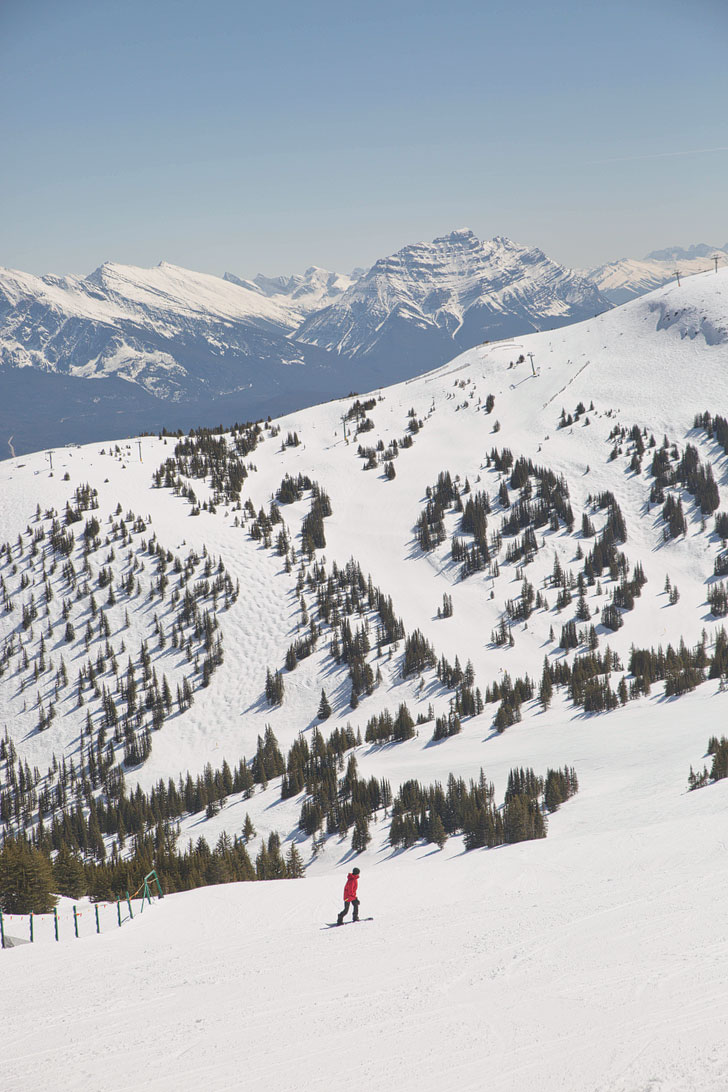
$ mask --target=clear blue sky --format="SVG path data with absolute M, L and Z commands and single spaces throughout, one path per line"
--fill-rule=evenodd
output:
M 285 273 L 312 264 L 347 270 L 405 245 L 466 225 L 485 238 L 499 233 L 538 246 L 568 265 L 588 265 L 673 244 L 728 242 L 726 179 L 728 168 L 728 6 L 724 0 L 562 0 L 507 3 L 496 0 L 389 0 L 252 3 L 234 0 L 0 0 L 0 264 L 38 272 L 88 272 L 106 259 L 151 266 L 162 259 L 210 272 Z

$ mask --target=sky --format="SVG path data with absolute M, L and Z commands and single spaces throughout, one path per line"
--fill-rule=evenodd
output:
M 484 239 L 500 234 L 540 248 L 568 266 L 585 267 L 671 245 L 728 243 L 725 177 L 728 169 L 728 7 L 723 0 L 618 0 L 598 4 L 575 0 L 448 0 L 389 0 L 250 3 L 244 0 L 0 0 L 0 265 L 36 272 L 88 273 L 107 259 L 146 267 L 162 260 L 212 273 L 283 274 L 315 265 L 347 271 L 412 243 L 468 226 Z

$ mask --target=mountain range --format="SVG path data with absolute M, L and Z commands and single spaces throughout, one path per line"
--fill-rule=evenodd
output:
M 592 282 L 552 261 L 536 248 L 523 247 L 502 236 L 483 243 L 467 228 L 425 243 L 408 246 L 388 257 L 379 260 L 338 299 L 306 319 L 296 333 L 297 339 L 370 366 L 385 382 L 406 378 L 425 368 L 432 367 L 485 340 L 496 340 L 576 322 L 610 306 Z
M 138 430 L 187 429 L 203 422 L 231 422 L 279 413 L 323 399 L 411 377 L 478 343 L 574 323 L 665 282 L 673 275 L 672 260 L 624 261 L 581 273 L 560 266 L 536 248 L 522 246 L 502 236 L 483 242 L 466 228 L 426 243 L 414 244 L 349 275 L 311 267 L 300 275 L 246 279 L 229 272 L 220 277 L 183 269 L 165 262 L 148 269 L 107 262 L 87 277 L 28 274 L 0 268 L 0 431 L 4 456 L 104 436 L 123 436 Z M 704 267 L 709 246 L 684 261 Z

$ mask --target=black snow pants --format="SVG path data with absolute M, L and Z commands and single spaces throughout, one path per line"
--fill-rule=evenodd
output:
M 353 921 L 355 922 L 359 920 L 359 907 L 360 903 L 358 899 L 345 901 L 344 908 L 339 914 L 337 920 L 339 924 L 343 923 L 344 918 L 347 916 L 350 904 L 353 908 Z

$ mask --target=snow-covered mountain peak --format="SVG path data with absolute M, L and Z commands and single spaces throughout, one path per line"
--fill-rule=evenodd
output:
M 336 300 L 354 282 L 355 276 L 331 271 L 313 264 L 300 274 L 269 276 L 258 274 L 249 283 L 227 272 L 224 279 L 243 285 L 251 285 L 264 296 L 296 313 L 298 322 L 310 313 L 323 309 Z
M 469 228 L 463 227 L 454 230 L 442 236 L 436 238 L 432 241 L 432 245 L 447 243 L 455 244 L 460 243 L 467 243 L 473 241 L 478 242 L 474 232 Z M 428 245 L 427 243 L 422 245 Z
M 250 319 L 283 329 L 289 328 L 292 319 L 290 310 L 277 301 L 264 300 L 259 292 L 245 286 L 232 283 L 212 274 L 193 271 L 166 261 L 149 268 L 139 267 L 107 261 L 86 278 L 86 283 L 101 289 L 108 301 L 126 315 L 142 309 L 146 313 L 186 320 L 194 316 L 220 320 Z
M 484 242 L 466 227 L 426 242 L 411 244 L 379 260 L 330 307 L 306 320 L 297 332 L 298 338 L 345 355 L 378 362 L 391 380 L 411 368 L 415 357 L 426 367 L 486 338 L 503 336 L 577 320 L 607 308 L 610 304 L 586 278 L 549 260 L 540 249 L 525 247 L 501 235 Z
M 536 249 L 516 242 L 506 235 L 495 235 L 483 245 L 489 245 L 494 251 L 498 250 L 511 251 L 517 251 L 521 252 Z
M 107 274 L 107 270 L 112 269 L 115 263 L 109 260 L 107 260 L 100 265 L 84 278 L 88 283 L 103 286 Z

